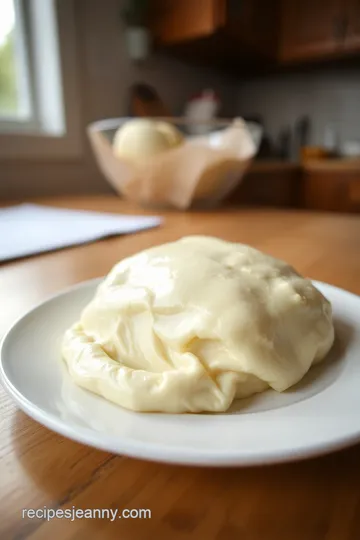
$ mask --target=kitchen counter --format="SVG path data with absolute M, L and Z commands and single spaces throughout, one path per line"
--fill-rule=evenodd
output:
M 95 450 L 64 438 L 43 427 L 18 410 L 1 387 L 0 457 L 1 469 L 0 538 L 43 540 L 50 538 L 68 540 L 77 538 L 138 540 L 155 538 L 201 540 L 232 540 L 243 538 L 274 540 L 293 539 L 332 539 L 351 540 L 360 537 L 360 518 L 358 510 L 360 502 L 360 446 L 320 458 L 294 464 L 240 469 L 214 469 L 194 467 L 180 467 L 142 461 Z M 210 212 L 166 213 L 163 227 L 24 259 L 0 266 L 0 335 L 20 316 L 49 295 L 78 282 L 106 274 L 116 261 L 139 250 L 189 234 L 217 235 L 227 240 L 248 243 L 290 263 L 307 276 L 330 283 L 360 294 L 360 217 L 290 210 L 258 209 L 222 209 Z M 49 509 L 88 508 L 146 508 L 151 510 L 151 519 L 123 519 L 112 522 L 104 519 L 56 519 L 52 520 L 22 519 L 22 509 L 37 509 L 45 506 Z M 39 199 L 32 202 L 79 209 L 132 213 L 148 213 L 128 205 L 115 196 Z
M 312 159 L 297 163 L 288 161 L 272 160 L 255 160 L 251 165 L 242 183 L 230 197 L 231 202 L 238 204 L 244 201 L 249 204 L 258 204 L 267 206 L 309 208 L 319 210 L 339 212 L 360 212 L 360 159 L 340 158 L 338 159 Z
M 246 205 L 264 206 L 281 207 L 299 207 L 300 197 L 301 167 L 296 163 L 290 161 L 280 160 L 255 160 L 251 164 L 242 182 L 228 198 L 229 203 L 235 205 L 245 204 Z
M 305 161 L 297 162 L 288 160 L 264 159 L 254 160 L 249 169 L 252 172 L 262 172 L 285 171 L 303 170 L 326 171 L 351 171 L 360 172 L 360 159 L 346 158 L 335 158 L 333 159 L 310 159 Z
M 250 172 L 263 172 L 286 171 L 296 171 L 301 169 L 301 164 L 299 163 L 293 162 L 289 160 L 264 160 L 258 159 L 260 160 L 254 160 L 250 167 Z
M 317 171 L 327 172 L 326 171 L 332 172 L 336 171 L 343 172 L 358 172 L 360 176 L 360 159 L 344 158 L 340 158 L 338 159 L 327 159 L 309 160 L 302 163 L 301 165 L 304 170 Z

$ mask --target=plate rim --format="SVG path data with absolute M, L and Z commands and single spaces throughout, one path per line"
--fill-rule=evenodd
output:
M 360 425 L 358 433 L 340 437 L 331 442 L 320 442 L 313 445 L 305 444 L 285 453 L 279 450 L 270 450 L 254 453 L 243 453 L 239 457 L 239 450 L 215 451 L 207 452 L 203 450 L 175 447 L 166 449 L 157 443 L 138 441 L 117 435 L 112 437 L 105 433 L 94 438 L 95 430 L 85 426 L 73 427 L 64 420 L 45 410 L 31 401 L 13 385 L 5 373 L 3 361 L 3 353 L 5 346 L 21 322 L 41 308 L 61 297 L 81 288 L 95 286 L 100 283 L 103 277 L 98 277 L 76 283 L 46 297 L 17 318 L 8 329 L 0 341 L 0 380 L 5 390 L 19 408 L 31 418 L 52 431 L 73 441 L 107 452 L 139 459 L 172 464 L 221 467 L 259 466 L 291 462 L 315 457 L 341 450 L 360 441 Z M 311 280 L 314 286 L 324 286 L 347 296 L 356 301 L 360 301 L 360 296 L 345 289 L 317 280 Z M 133 414 L 142 414 L 133 411 L 129 411 Z

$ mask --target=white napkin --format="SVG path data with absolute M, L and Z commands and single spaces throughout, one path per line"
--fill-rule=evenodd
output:
M 93 212 L 78 210 L 61 209 L 32 204 L 22 204 L 15 206 L 0 209 L 0 261 L 4 261 L 35 254 L 94 241 L 108 236 L 135 232 L 158 226 L 162 223 L 162 218 L 153 216 L 139 216 Z

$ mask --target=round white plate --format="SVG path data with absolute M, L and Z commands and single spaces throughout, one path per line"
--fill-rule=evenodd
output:
M 99 279 L 75 286 L 42 303 L 17 321 L 2 341 L 0 369 L 3 384 L 22 410 L 47 427 L 67 437 L 104 450 L 146 459 L 175 463 L 220 466 L 266 464 L 310 457 L 345 447 L 360 440 L 360 297 L 323 283 L 314 283 L 332 302 L 337 336 L 335 345 L 326 361 L 309 372 L 302 382 L 288 391 L 281 394 L 271 391 L 243 400 L 238 400 L 229 412 L 222 414 L 196 414 L 178 415 L 134 413 L 121 408 L 76 386 L 70 379 L 60 355 L 60 344 L 64 332 L 78 317 L 81 310 L 93 295 Z

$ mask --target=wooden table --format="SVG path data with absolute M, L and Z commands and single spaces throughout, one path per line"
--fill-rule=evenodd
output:
M 0 540 L 28 538 L 34 540 L 63 539 L 180 540 L 185 539 L 216 540 L 360 540 L 360 446 L 321 458 L 288 465 L 229 470 L 183 467 L 144 462 L 95 450 L 65 439 L 38 424 L 19 411 L 0 388 L 1 409 L 0 464 Z M 162 228 L 43 255 L 0 266 L 0 334 L 4 333 L 14 319 L 36 303 L 65 286 L 106 273 L 117 260 L 138 250 L 188 234 L 207 234 L 251 244 L 273 255 L 286 259 L 306 275 L 360 293 L 360 218 L 354 216 L 246 209 L 204 213 L 169 213 Z M 152 519 L 124 519 L 115 521 L 82 519 L 45 521 L 21 517 L 23 508 L 44 508 L 142 508 L 151 510 Z M 78 208 L 129 212 L 134 211 L 115 197 L 92 197 L 41 201 L 47 204 Z

